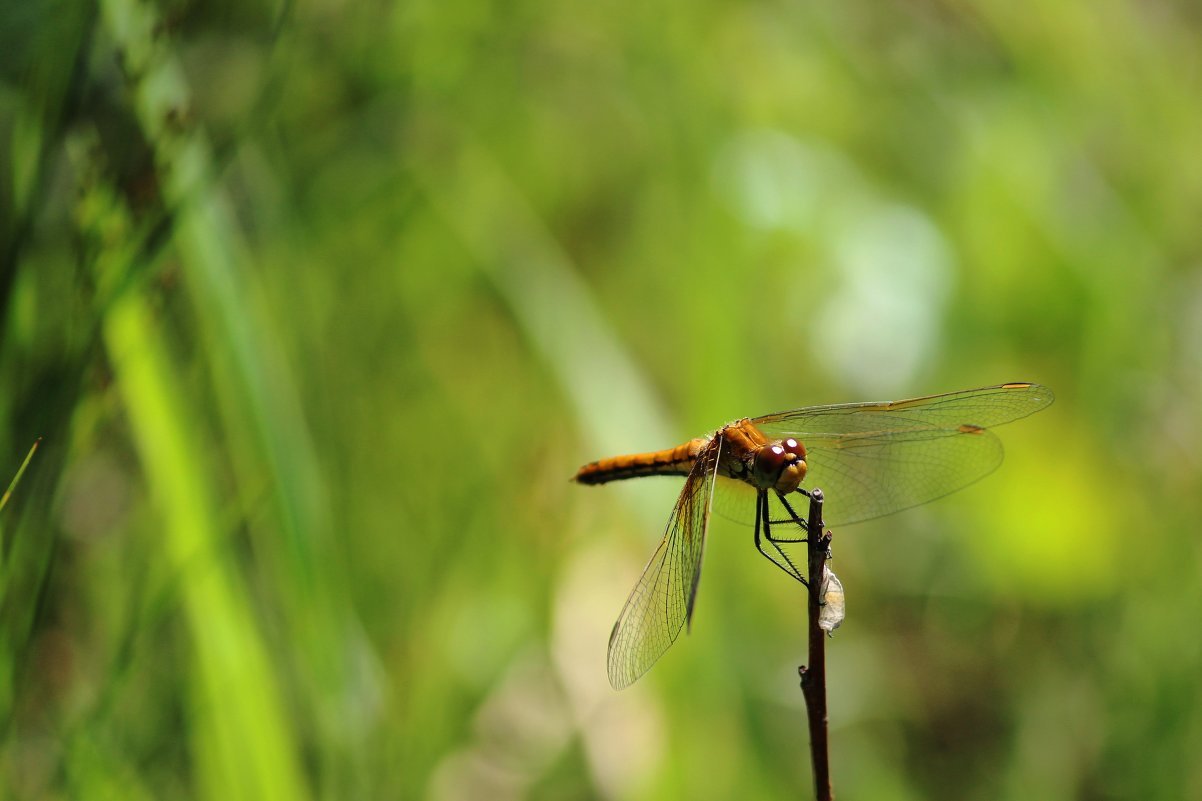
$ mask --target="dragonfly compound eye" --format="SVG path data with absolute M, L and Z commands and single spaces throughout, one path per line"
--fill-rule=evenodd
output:
M 753 469 L 755 485 L 763 489 L 773 488 L 784 495 L 794 491 L 804 478 L 806 470 L 804 447 L 797 440 L 789 439 L 782 442 L 762 446 L 756 452 Z

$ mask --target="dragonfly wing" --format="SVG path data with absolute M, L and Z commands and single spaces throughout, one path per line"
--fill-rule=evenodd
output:
M 989 431 L 981 430 L 971 434 L 938 431 L 894 433 L 886 437 L 813 435 L 806 440 L 808 469 L 805 485 L 821 488 L 827 500 L 825 516 L 828 526 L 844 525 L 886 515 L 940 498 L 977 481 L 995 470 L 1004 459 L 1001 441 Z
M 691 619 L 698 584 L 721 439 L 716 439 L 698 456 L 670 518 L 663 538 L 629 597 L 611 633 L 608 655 L 608 671 L 611 684 L 618 690 L 629 686 L 649 669 L 676 639 L 685 623 Z
M 893 402 L 849 404 L 815 407 L 756 418 L 753 422 L 769 437 L 796 437 L 807 448 L 807 487 L 821 487 L 828 499 L 828 524 L 841 525 L 882 516 L 931 501 L 971 484 L 998 468 L 1003 458 L 1002 444 L 988 429 L 1026 416 L 1048 406 L 1055 396 L 1044 386 L 1024 383 L 1009 384 Z
M 1032 383 L 1013 383 L 897 401 L 841 404 L 813 407 L 767 415 L 752 420 L 764 433 L 776 436 L 803 436 L 813 433 L 861 433 L 871 431 L 887 431 L 894 427 L 909 429 L 917 427 L 954 430 L 964 426 L 989 428 L 1020 419 L 1045 408 L 1053 402 L 1055 396 L 1048 387 Z
M 712 513 L 735 523 L 752 525 L 756 522 L 757 510 L 757 493 L 753 486 L 745 481 L 719 476 L 715 484 L 712 505 Z

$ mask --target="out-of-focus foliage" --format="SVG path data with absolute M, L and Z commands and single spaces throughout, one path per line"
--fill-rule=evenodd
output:
M 1202 18 L 1189 2 L 950 3 L 658 2 L 242 3 L 40 0 L 0 6 L 0 485 L 6 485 L 37 436 L 45 441 L 0 517 L 0 785 L 6 798 L 768 799 L 805 797 L 811 778 L 796 667 L 805 653 L 800 589 L 753 551 L 750 530 L 719 519 L 712 525 L 694 627 L 636 687 L 617 695 L 605 681 L 608 630 L 667 519 L 678 481 L 585 489 L 566 480 L 582 461 L 673 444 L 737 417 L 816 403 L 902 397 L 1013 380 L 1046 382 L 1059 396 L 1052 409 L 1001 431 L 1010 455 L 999 473 L 949 500 L 835 533 L 835 564 L 846 589 L 848 617 L 829 645 L 833 775 L 839 797 L 881 799 L 1202 798 L 1202 235 Z

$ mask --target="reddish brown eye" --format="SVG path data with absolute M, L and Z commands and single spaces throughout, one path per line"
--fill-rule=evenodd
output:
M 780 444 L 762 445 L 757 451 L 755 457 L 753 471 L 755 475 L 755 482 L 757 486 L 766 487 L 774 485 L 784 468 L 788 460 L 792 458 Z
M 785 462 L 786 458 L 786 451 L 781 445 L 773 445 L 768 448 L 761 450 L 757 462 L 757 466 L 766 473 L 779 471 Z
M 799 456 L 803 459 L 806 457 L 806 451 L 804 445 L 796 439 L 790 438 L 783 440 L 783 448 L 787 453 Z

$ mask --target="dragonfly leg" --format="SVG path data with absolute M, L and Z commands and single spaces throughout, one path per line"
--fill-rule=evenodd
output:
M 803 531 L 807 530 L 808 526 L 807 522 L 799 517 L 796 512 L 783 496 L 777 495 L 778 498 L 790 516 L 788 519 L 772 520 L 772 524 L 795 524 L 800 527 Z M 778 543 L 783 543 L 798 544 L 808 542 L 807 538 L 787 538 L 773 537 L 772 540 Z M 799 488 L 798 492 L 803 492 Z
M 807 521 L 801 519 L 796 512 L 788 502 L 784 496 L 778 496 L 782 504 L 790 514 L 792 519 L 785 522 L 794 522 L 804 530 L 808 531 L 809 526 Z M 808 542 L 808 539 L 790 540 L 785 540 L 777 539 L 776 542 Z M 809 498 L 811 497 L 809 492 L 800 488 L 796 491 Z M 832 558 L 831 551 L 828 546 L 826 557 L 828 560 Z
M 796 512 L 783 495 L 778 496 L 781 503 L 790 515 L 791 521 L 800 526 L 803 530 L 808 529 L 808 525 L 806 521 L 798 516 Z M 808 498 L 810 497 L 809 492 L 798 488 L 798 491 Z
M 780 547 L 777 540 L 771 534 L 771 524 L 768 497 L 766 491 L 760 493 L 757 499 L 757 509 L 755 527 L 755 544 L 758 551 L 794 579 L 808 586 L 806 580 L 784 551 Z M 771 544 L 777 555 L 774 555 L 763 548 L 764 539 Z M 763 527 L 763 535 L 761 539 L 761 522 Z

